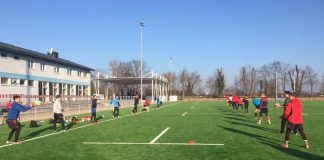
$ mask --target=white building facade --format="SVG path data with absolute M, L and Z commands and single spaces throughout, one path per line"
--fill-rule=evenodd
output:
M 58 57 L 58 53 L 53 50 L 47 54 L 44 54 L 0 42 L 0 102 L 6 102 L 12 99 L 12 95 L 21 95 L 27 101 L 33 101 L 37 100 L 42 101 L 52 101 L 56 95 L 61 95 L 66 100 L 77 100 L 81 97 L 89 97 L 91 94 L 91 88 L 90 86 L 91 82 L 90 73 L 93 69 L 87 67 Z

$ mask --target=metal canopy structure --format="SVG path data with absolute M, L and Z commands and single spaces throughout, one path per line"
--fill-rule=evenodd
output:
M 152 92 L 152 100 L 154 100 L 154 97 L 159 97 L 163 100 L 165 101 L 169 95 L 170 86 L 167 78 L 152 71 L 144 75 L 143 74 L 142 81 L 143 79 L 143 84 L 151 84 Z M 99 71 L 97 74 L 97 78 L 93 80 L 98 81 L 97 88 L 98 93 L 99 91 L 99 82 L 109 83 L 116 84 L 131 85 L 140 84 L 141 82 L 141 77 L 118 77 L 107 74 L 101 74 Z

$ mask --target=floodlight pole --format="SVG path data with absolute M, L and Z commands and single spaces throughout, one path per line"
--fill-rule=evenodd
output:
M 172 75 L 172 71 L 173 67 L 172 69 L 173 58 L 171 56 L 170 63 L 170 86 L 171 90 L 170 93 L 172 96 L 173 92 L 172 94 L 173 89 L 172 91 L 173 88 L 172 87 L 172 77 L 173 79 Z
M 141 77 L 140 75 L 141 79 L 141 87 L 140 85 L 141 89 L 141 99 L 140 103 L 142 107 L 143 93 L 143 32 L 144 22 L 141 22 L 139 23 L 141 32 L 140 33 L 141 45 L 140 49 L 141 47 Z

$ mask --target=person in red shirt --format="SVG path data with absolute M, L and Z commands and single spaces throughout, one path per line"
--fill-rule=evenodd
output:
M 299 99 L 296 98 L 296 93 L 292 92 L 289 94 L 290 101 L 287 106 L 284 113 L 284 118 L 288 120 L 288 122 L 286 130 L 285 143 L 281 146 L 284 148 L 288 148 L 288 145 L 291 133 L 292 130 L 297 129 L 300 133 L 304 142 L 305 148 L 307 149 L 311 148 L 310 147 L 308 143 L 306 135 L 304 131 L 303 124 L 302 108 L 302 104 Z
M 243 112 L 243 102 L 241 98 L 239 97 L 238 96 L 237 101 L 238 107 L 237 108 L 241 107 L 241 108 Z
M 232 104 L 233 108 L 234 109 L 238 110 L 238 97 L 235 95 L 234 95 L 232 100 Z
M 11 107 L 12 104 L 11 99 L 10 101 L 6 103 L 6 110 L 9 111 Z
M 149 107 L 150 103 L 149 99 L 146 98 L 144 102 L 144 110 L 146 110 L 146 112 L 149 112 Z

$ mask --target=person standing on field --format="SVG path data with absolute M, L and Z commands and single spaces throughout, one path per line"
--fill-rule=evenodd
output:
M 138 105 L 139 103 L 140 97 L 138 93 L 136 93 L 136 96 L 134 98 L 134 108 L 132 109 L 132 113 L 137 113 L 138 109 Z
M 288 148 L 291 132 L 292 130 L 296 129 L 299 131 L 304 142 L 304 146 L 307 150 L 308 149 L 310 148 L 306 135 L 304 131 L 303 123 L 302 108 L 302 104 L 299 99 L 296 98 L 296 93 L 292 92 L 289 96 L 290 100 L 284 113 L 284 118 L 288 120 L 286 131 L 285 139 L 285 143 L 283 144 L 282 145 L 283 148 Z
M 55 101 L 53 105 L 54 118 L 53 129 L 54 127 L 54 132 L 57 132 L 57 127 L 56 125 L 57 123 L 61 123 L 61 129 L 65 131 L 65 123 L 63 113 L 63 109 L 61 105 L 61 99 L 59 95 L 57 95 Z
M 265 114 L 269 125 L 271 124 L 270 117 L 268 113 L 268 100 L 265 94 L 266 93 L 262 93 L 261 95 L 260 106 L 260 111 L 258 121 L 257 125 L 258 124 L 260 125 L 261 123 L 263 114 Z
M 243 100 L 244 106 L 244 111 L 246 115 L 248 113 L 249 101 L 249 97 L 246 95 Z
M 113 101 L 114 108 L 113 117 L 114 118 L 120 118 L 119 111 L 119 109 L 121 105 L 120 104 L 119 98 L 117 95 Z

